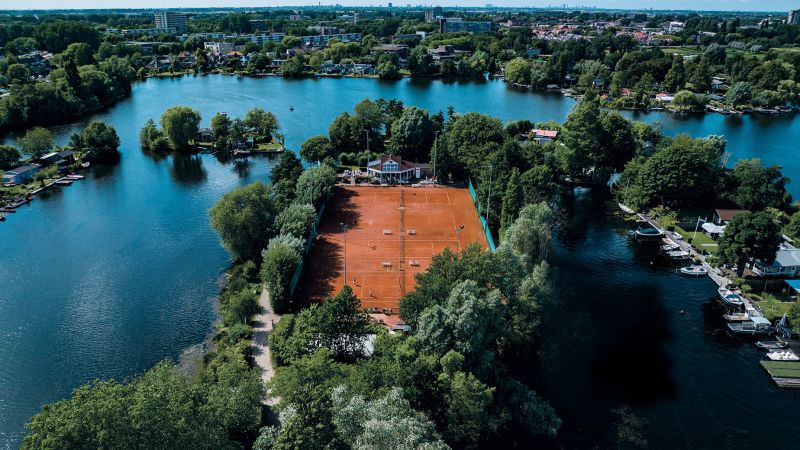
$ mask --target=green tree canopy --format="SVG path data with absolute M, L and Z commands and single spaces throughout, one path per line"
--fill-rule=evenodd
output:
M 785 210 L 791 205 L 791 195 L 787 192 L 786 187 L 790 180 L 782 174 L 780 166 L 775 165 L 766 167 L 761 165 L 760 159 L 739 160 L 731 173 L 735 189 L 730 193 L 732 201 L 742 208 L 754 211 L 763 210 L 769 207 Z
M 178 150 L 186 149 L 191 141 L 195 139 L 201 119 L 200 113 L 186 106 L 174 106 L 166 110 L 162 115 L 160 119 L 160 123 L 164 133 L 172 145 L 173 149 Z
M 314 162 L 321 161 L 328 157 L 334 158 L 336 156 L 334 147 L 330 139 L 325 136 L 313 136 L 301 144 L 300 154 L 303 159 L 309 162 Z
M 745 266 L 750 259 L 758 259 L 767 263 L 774 261 L 779 245 L 782 241 L 781 231 L 771 215 L 765 212 L 742 213 L 734 217 L 726 227 L 722 236 L 719 241 L 719 254 L 721 261 L 736 264 L 738 276 L 742 277 Z
M 34 127 L 29 130 L 21 137 L 17 139 L 17 142 L 25 153 L 35 157 L 38 157 L 50 152 L 53 147 L 53 135 L 48 129 L 40 127 Z
M 77 150 L 81 152 L 86 160 L 94 162 L 107 163 L 115 162 L 119 160 L 119 150 L 120 140 L 114 128 L 100 121 L 93 121 L 80 133 L 73 134 L 70 140 L 70 144 Z
M 17 165 L 21 156 L 20 152 L 15 147 L 11 146 L 4 145 L 0 145 L 0 170 L 7 170 L 12 168 Z
M 426 110 L 421 109 L 414 107 L 405 107 L 400 117 L 394 121 L 391 127 L 391 137 L 388 144 L 388 149 L 390 153 L 398 155 L 405 159 L 413 161 L 420 161 L 424 156 L 427 160 L 434 137 L 434 126 Z
M 223 247 L 236 259 L 242 261 L 258 257 L 262 249 L 266 248 L 270 238 L 274 235 L 273 224 L 276 213 L 275 207 L 270 194 L 270 187 L 258 181 L 247 186 L 239 188 L 226 194 L 210 209 L 211 225 L 219 234 Z
M 276 117 L 273 113 L 268 112 L 261 108 L 254 108 L 247 111 L 243 122 L 245 126 L 255 129 L 258 134 L 268 141 L 272 139 L 273 135 L 277 132 L 280 127 Z

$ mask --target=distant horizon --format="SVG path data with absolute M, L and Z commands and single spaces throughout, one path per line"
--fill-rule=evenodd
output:
M 409 4 L 412 8 L 440 6 L 448 8 L 521 8 L 584 9 L 593 8 L 611 10 L 630 10 L 721 12 L 752 12 L 779 13 L 800 8 L 800 0 L 776 0 L 768 2 L 769 10 L 765 10 L 764 1 L 754 0 L 616 0 L 576 1 L 534 0 L 520 6 L 519 0 L 499 0 L 493 1 L 471 0 L 453 1 L 416 3 L 405 1 L 393 1 L 393 6 L 404 9 Z M 107 2 L 96 0 L 74 0 L 70 2 L 70 7 L 65 9 L 63 0 L 41 0 L 35 3 L 37 7 L 31 9 L 31 2 L 22 0 L 6 0 L 0 11 L 80 11 L 103 10 L 195 9 L 218 8 L 287 8 L 328 7 L 338 5 L 343 8 L 356 7 L 387 7 L 390 2 L 386 1 L 378 2 L 371 0 L 336 0 L 324 2 L 308 0 L 291 0 L 284 2 L 277 0 L 239 0 L 233 5 L 223 0 L 178 0 L 174 1 L 152 0 L 117 0 L 111 8 Z

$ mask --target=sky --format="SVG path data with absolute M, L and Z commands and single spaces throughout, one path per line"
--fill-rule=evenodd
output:
M 571 6 L 593 6 L 605 8 L 638 9 L 722 10 L 749 11 L 787 11 L 791 9 L 800 9 L 800 0 L 442 0 L 438 2 L 425 1 L 393 0 L 394 5 L 437 4 L 443 6 L 483 6 L 490 3 L 496 6 L 518 6 L 541 7 L 564 4 Z M 0 9 L 65 9 L 145 8 L 214 7 L 232 7 L 287 6 L 316 5 L 320 3 L 324 5 L 340 4 L 346 6 L 387 6 L 388 0 L 330 0 L 321 2 L 310 0 L 113 0 L 0 0 Z

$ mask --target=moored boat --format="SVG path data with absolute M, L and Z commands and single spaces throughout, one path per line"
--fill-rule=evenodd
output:
M 650 241 L 654 240 L 658 240 L 662 237 L 664 233 L 660 230 L 651 227 L 649 228 L 645 228 L 639 227 L 634 233 L 636 238 L 640 240 L 646 240 Z
M 738 334 L 759 335 L 769 335 L 774 332 L 774 328 L 770 322 L 770 321 L 763 317 L 750 317 L 748 321 L 735 322 L 731 322 L 726 325 L 731 332 Z
M 684 267 L 679 270 L 682 275 L 698 277 L 702 276 L 707 275 L 707 270 L 701 265 L 694 265 L 692 266 Z
M 784 349 L 788 347 L 788 342 L 783 341 L 779 341 L 756 341 L 755 346 L 761 349 L 768 350 Z
M 680 250 L 674 250 L 667 253 L 670 258 L 676 260 L 685 260 L 690 258 L 691 256 L 689 252 L 688 251 Z
M 773 350 L 767 353 L 767 358 L 774 361 L 800 361 L 800 357 L 790 349 L 776 349 L 778 350 Z
M 719 296 L 723 303 L 730 306 L 742 306 L 744 303 L 742 299 L 739 295 L 732 291 L 728 289 L 720 287 L 718 291 Z

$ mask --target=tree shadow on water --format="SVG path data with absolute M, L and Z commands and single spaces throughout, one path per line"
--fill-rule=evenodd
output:
M 202 158 L 198 155 L 190 155 L 175 153 L 172 156 L 172 166 L 170 173 L 174 180 L 182 184 L 196 184 L 204 182 L 207 178 L 207 173 L 204 167 Z

